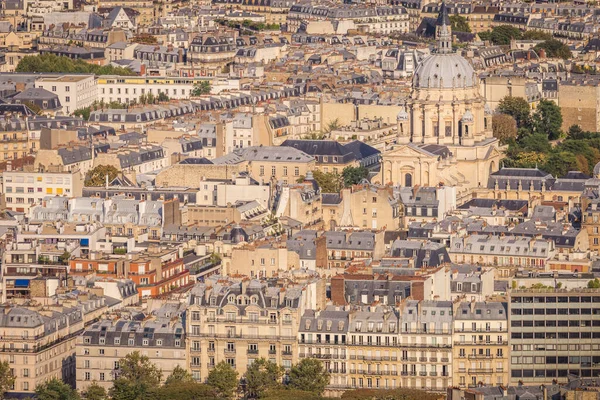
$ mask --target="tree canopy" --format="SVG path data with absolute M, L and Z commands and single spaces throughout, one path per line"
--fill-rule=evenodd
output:
M 317 394 L 322 394 L 329 383 L 330 375 L 319 360 L 312 358 L 304 358 L 292 367 L 289 374 L 289 379 L 288 386 L 293 389 L 311 392 Z
M 362 166 L 354 167 L 348 166 L 342 171 L 342 175 L 344 186 L 347 187 L 360 183 L 363 179 L 367 179 L 369 177 L 369 173 L 368 169 Z
M 112 400 L 146 400 L 159 385 L 162 375 L 162 371 L 147 358 L 149 357 L 141 355 L 137 350 L 129 354 L 119 361 L 119 377 L 115 380 L 110 392 Z
M 212 87 L 211 83 L 208 81 L 200 81 L 202 82 L 197 82 L 194 86 L 191 93 L 191 96 L 197 97 L 198 96 L 207 95 L 211 93 Z
M 505 96 L 499 103 L 497 108 L 498 112 L 512 116 L 516 122 L 518 128 L 526 128 L 528 129 L 531 125 L 530 106 L 526 99 L 521 97 Z
M 35 391 L 37 400 L 80 400 L 81 398 L 75 389 L 74 389 L 69 385 L 58 379 L 54 378 L 50 380 L 37 386 Z
M 119 67 L 114 67 L 110 65 L 101 66 L 88 63 L 80 59 L 74 60 L 64 56 L 59 56 L 52 54 L 44 54 L 33 56 L 25 56 L 19 62 L 15 70 L 17 72 L 49 72 L 72 73 L 84 73 L 102 75 L 118 75 L 129 76 L 136 75 L 135 72 L 127 68 Z
M 563 120 L 560 108 L 557 104 L 549 100 L 542 99 L 539 103 L 533 115 L 533 127 L 536 132 L 546 134 L 550 140 L 557 140 L 562 134 L 562 126 Z
M 121 172 L 115 167 L 111 165 L 99 165 L 90 170 L 86 175 L 85 186 L 92 186 L 97 187 L 106 185 L 106 177 L 108 174 L 108 181 L 110 182 L 116 178 Z
M 522 39 L 527 40 L 550 40 L 553 38 L 552 34 L 537 30 L 528 30 L 523 33 L 522 38 Z
M 213 368 L 209 373 L 207 379 L 207 384 L 215 389 L 216 391 L 221 397 L 228 398 L 232 397 L 238 385 L 238 374 L 236 370 L 226 362 L 222 361 Z
M 546 57 L 553 58 L 569 59 L 572 58 L 572 53 L 568 46 L 560 41 L 552 38 L 538 44 L 533 48 L 539 55 L 540 50 L 544 50 L 546 54 Z
M 489 38 L 494 44 L 499 45 L 509 45 L 512 39 L 518 40 L 522 38 L 522 33 L 519 29 L 509 25 L 501 25 L 493 28 Z M 481 33 L 480 36 L 481 39 Z
M 105 388 L 101 386 L 96 382 L 92 382 L 82 394 L 84 400 L 108 400 L 108 394 Z
M 5 394 L 8 390 L 12 388 L 16 379 L 8 361 L 2 361 L 0 364 L 0 400 L 5 399 Z
M 457 14 L 455 15 L 451 15 L 450 18 L 452 31 L 462 32 L 466 32 L 470 33 L 471 31 L 470 25 L 465 17 Z
M 245 376 L 246 387 L 246 391 L 249 397 L 255 398 L 259 398 L 270 390 L 276 389 L 282 387 L 283 368 L 272 362 L 263 358 L 258 358 L 247 369 Z
M 492 119 L 492 126 L 493 134 L 503 145 L 511 141 L 516 139 L 517 135 L 517 125 L 515 119 L 511 115 L 505 114 L 495 114 Z

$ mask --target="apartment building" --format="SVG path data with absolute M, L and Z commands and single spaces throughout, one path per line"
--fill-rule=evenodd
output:
M 515 289 L 510 294 L 510 385 L 516 385 L 520 383 L 540 385 L 555 380 L 559 383 L 567 383 L 571 374 L 582 378 L 597 377 L 600 373 L 599 365 L 600 361 L 600 310 L 597 306 L 600 302 L 600 289 L 563 289 L 545 288 L 543 289 Z
M 161 368 L 163 381 L 170 375 L 176 366 L 186 367 L 186 338 L 182 321 L 184 308 L 178 304 L 165 304 L 141 321 L 126 319 L 102 320 L 90 326 L 77 338 L 76 347 L 76 361 L 77 365 L 76 384 L 77 389 L 83 391 L 93 382 L 103 387 L 107 390 L 112 387 L 114 380 L 118 378 L 120 370 L 119 361 L 129 354 L 137 351 L 143 356 L 147 356 L 151 362 Z
M 582 196 L 581 200 L 582 202 L 582 230 L 586 231 L 589 239 L 588 241 L 590 250 L 596 251 L 600 251 L 600 207 L 597 206 L 600 204 L 600 193 L 596 190 L 586 190 Z
M 27 121 L 15 118 L 0 120 L 0 161 L 15 160 L 29 155 L 32 151 L 33 142 L 29 140 L 28 134 Z
M 71 114 L 76 110 L 88 107 L 98 100 L 97 78 L 93 75 L 65 75 L 57 77 L 42 77 L 36 80 L 35 85 L 38 88 L 42 88 L 51 92 L 57 95 L 66 114 Z
M 454 358 L 453 373 L 453 384 L 462 387 L 482 385 L 507 385 L 509 380 L 508 311 L 507 303 L 495 302 L 481 302 L 477 301 L 465 302 L 456 301 L 454 305 L 454 341 L 453 354 Z
M 327 266 L 317 266 L 326 269 L 322 272 L 328 275 L 341 273 L 346 263 L 352 260 L 364 260 L 368 259 L 379 260 L 384 254 L 383 231 L 370 232 L 370 231 L 347 232 L 339 231 L 328 231 L 324 233 L 326 239 L 327 257 Z
M 132 280 L 138 289 L 139 298 L 142 300 L 163 295 L 173 290 L 186 286 L 190 283 L 189 271 L 184 268 L 183 259 L 179 257 L 179 249 L 156 246 L 150 248 L 145 252 L 137 253 L 126 259 L 113 256 L 103 256 L 92 253 L 86 256 L 72 257 L 69 263 L 69 270 L 76 275 L 87 275 L 94 272 L 99 277 L 114 278 L 124 278 Z
M 401 386 L 424 390 L 442 391 L 453 384 L 452 375 L 453 358 L 452 353 L 452 303 L 448 301 L 425 300 L 421 301 L 407 299 L 399 306 L 399 335 L 398 346 L 400 350 L 399 354 L 401 363 Z
M 70 171 L 57 170 L 56 172 L 40 170 L 36 171 L 32 169 L 30 172 L 25 170 L 19 171 L 13 170 L 3 172 L 0 190 L 4 195 L 7 209 L 15 211 L 28 213 L 33 204 L 41 205 L 44 197 L 54 195 L 71 197 L 72 196 L 82 196 L 83 178 L 80 172 L 74 169 Z
M 347 344 L 350 311 L 340 307 L 329 306 L 322 311 L 306 310 L 301 318 L 298 330 L 299 338 L 298 350 L 300 359 L 305 358 L 316 358 L 323 362 L 324 369 L 330 373 L 330 381 L 327 388 L 329 391 L 346 389 L 348 385 L 348 342 Z
M 464 263 L 475 263 L 487 265 L 502 266 L 515 266 L 539 270 L 546 270 L 548 263 L 555 255 L 555 245 L 552 240 L 531 238 L 514 236 L 490 236 L 473 234 L 465 237 L 460 237 L 452 238 L 449 254 L 452 261 L 459 264 Z
M 209 372 L 216 364 L 225 361 L 243 375 L 248 365 L 258 358 L 266 358 L 288 369 L 298 361 L 298 330 L 299 322 L 304 310 L 303 291 L 301 287 L 270 287 L 256 280 L 246 280 L 239 282 L 222 280 L 211 280 L 210 284 L 198 284 L 191 291 L 187 312 L 188 317 L 186 321 L 188 364 L 194 378 L 199 381 L 205 380 Z
M 107 309 L 104 298 L 90 296 L 85 299 L 61 303 L 55 298 L 49 300 L 50 305 L 42 306 L 37 305 L 6 306 L 0 314 L 0 328 L 3 332 L 0 338 L 0 361 L 7 361 L 16 379 L 13 388 L 9 390 L 8 395 L 34 396 L 35 387 L 51 379 L 58 379 L 70 384 L 74 384 L 76 371 L 75 360 L 75 343 L 79 334 L 96 318 Z
M 285 244 L 261 241 L 238 247 L 233 248 L 231 254 L 231 262 L 225 264 L 230 266 L 222 272 L 226 275 L 242 275 L 249 276 L 253 278 L 266 278 L 276 276 L 280 271 L 284 271 L 296 269 L 300 266 L 300 261 L 297 253 L 288 251 Z

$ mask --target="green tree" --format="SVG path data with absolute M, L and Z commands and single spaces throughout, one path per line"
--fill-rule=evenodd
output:
M 462 32 L 466 32 L 470 33 L 471 29 L 468 22 L 466 18 L 460 15 L 456 14 L 457 15 L 451 15 L 450 18 L 452 31 Z
M 527 40 L 550 40 L 553 38 L 552 34 L 536 30 L 528 30 L 522 34 L 522 39 Z
M 304 358 L 292 367 L 289 374 L 289 387 L 294 389 L 312 392 L 316 394 L 322 394 L 329 383 L 330 375 L 328 371 L 323 366 L 322 362 L 313 358 Z
M 86 390 L 83 391 L 82 396 L 84 400 L 108 400 L 108 395 L 106 389 L 98 384 L 98 383 L 94 381 L 88 386 Z
M 169 96 L 164 93 L 165 92 L 160 92 L 157 98 L 158 102 L 168 102 L 170 100 Z
M 147 104 L 154 104 L 156 99 L 154 95 L 151 93 L 147 93 L 146 96 L 146 100 Z
M 246 383 L 246 391 L 249 397 L 254 398 L 259 398 L 270 390 L 278 389 L 282 384 L 283 368 L 274 363 L 263 358 L 259 358 L 253 362 L 251 366 L 248 367 L 245 377 Z
M 550 153 L 546 163 L 542 168 L 545 171 L 553 175 L 559 177 L 566 175 L 569 171 L 578 170 L 578 162 L 576 157 L 573 153 L 566 151 L 555 151 Z
M 554 58 L 569 59 L 573 57 L 571 51 L 567 45 L 556 39 L 550 39 L 538 44 L 533 49 L 539 54 L 540 50 L 544 50 L 547 57 Z
M 597 278 L 593 279 L 595 280 L 590 280 L 587 285 L 588 288 L 593 288 L 595 289 L 600 288 L 600 280 Z
M 142 356 L 137 350 L 119 361 L 119 376 L 114 382 L 113 386 L 110 390 L 110 395 L 113 400 L 145 400 L 152 395 L 154 391 L 158 388 L 162 375 L 162 371 L 155 365 L 151 362 L 147 356 Z
M 340 174 L 334 173 L 329 172 L 325 173 L 319 170 L 313 170 L 313 177 L 318 184 L 320 188 L 323 193 L 335 193 L 340 192 L 343 184 L 343 180 Z
M 15 377 L 8 361 L 2 361 L 0 364 L 0 400 L 3 400 L 5 397 L 5 393 L 14 386 L 15 381 Z
M 525 136 L 520 140 L 520 144 L 523 150 L 527 152 L 534 152 L 544 154 L 550 153 L 551 146 L 546 135 L 542 133 L 536 133 L 534 134 Z
M 144 400 L 221 400 L 223 399 L 214 388 L 208 385 L 190 381 L 176 383 L 178 384 L 165 385 L 157 389 Z
M 369 175 L 368 169 L 363 166 L 354 167 L 348 166 L 342 172 L 342 176 L 345 187 L 349 187 L 356 184 L 360 183 L 363 179 L 367 179 Z
M 525 128 L 529 129 L 531 125 L 531 121 L 530 108 L 529 104 L 526 99 L 521 97 L 505 96 L 499 103 L 497 109 L 499 113 L 506 114 L 512 116 L 515 120 L 518 128 Z
M 492 32 L 490 31 L 484 31 L 482 32 L 477 33 L 477 34 L 482 41 L 491 41 Z
M 238 385 L 238 373 L 233 367 L 223 360 L 213 368 L 208 374 L 206 384 L 213 388 L 214 388 L 221 397 L 229 398 L 232 397 Z
M 333 120 L 329 122 L 328 122 L 327 126 L 323 129 L 323 133 L 328 134 L 335 130 L 339 129 L 340 126 L 339 119 L 337 118 Z
M 169 375 L 165 381 L 165 385 L 179 384 L 183 382 L 193 382 L 193 379 L 190 373 L 185 369 L 177 365 L 173 370 L 173 372 Z
M 533 125 L 536 132 L 546 134 L 550 140 L 556 140 L 563 134 L 561 129 L 563 120 L 560 108 L 553 101 L 542 99 L 539 103 L 536 110 L 533 115 Z
M 511 115 L 505 114 L 500 114 L 493 115 L 492 120 L 492 126 L 493 134 L 503 145 L 517 138 L 517 125 L 515 119 Z
M 54 378 L 50 380 L 37 386 L 35 390 L 37 400 L 80 400 L 81 398 L 75 389 L 60 380 Z
M 80 59 L 74 60 L 67 57 L 50 54 L 43 54 L 35 56 L 25 56 L 19 62 L 15 70 L 18 72 L 48 72 L 71 73 L 90 73 L 100 75 L 114 75 L 131 76 L 136 74 L 128 68 L 114 67 L 110 65 L 101 66 L 88 63 Z
M 512 39 L 518 40 L 522 38 L 522 32 L 517 28 L 513 27 L 509 25 L 501 25 L 493 28 L 490 38 L 493 43 L 497 45 L 509 45 Z
M 212 86 L 210 82 L 206 80 L 201 81 L 195 84 L 192 90 L 191 96 L 195 97 L 210 94 L 212 89 Z
M 109 183 L 117 177 L 120 173 L 118 169 L 111 165 L 99 165 L 90 170 L 86 175 L 85 186 L 91 186 L 95 187 L 104 186 L 106 182 L 106 177 L 108 174 L 108 179 Z
M 86 108 L 81 108 L 74 111 L 72 115 L 80 117 L 86 121 L 88 121 L 91 113 L 91 107 L 84 107 Z
M 583 139 L 586 135 L 586 134 L 579 125 L 574 124 L 569 127 L 567 134 L 567 137 L 571 139 Z

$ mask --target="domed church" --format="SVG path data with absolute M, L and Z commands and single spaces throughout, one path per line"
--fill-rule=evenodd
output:
M 412 89 L 397 117 L 397 144 L 389 151 L 383 154 L 382 169 L 382 182 L 405 186 L 435 186 L 439 184 L 456 187 L 458 197 L 468 197 L 473 188 L 486 185 L 490 174 L 498 170 L 502 152 L 499 142 L 492 135 L 492 114 L 479 91 L 479 80 L 472 66 L 465 58 L 453 51 L 451 25 L 446 4 L 442 3 L 436 23 L 436 49 L 420 63 L 413 76 Z

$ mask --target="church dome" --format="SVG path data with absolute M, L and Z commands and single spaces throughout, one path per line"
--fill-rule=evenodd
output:
M 462 117 L 461 120 L 462 122 L 467 123 L 474 122 L 474 116 L 470 110 L 466 110 L 466 111 Z
M 470 88 L 475 86 L 474 75 L 474 69 L 466 59 L 459 55 L 454 53 L 446 53 L 442 54 L 433 54 L 423 60 L 414 73 L 413 84 L 414 88 L 432 88 L 441 89 L 464 88 Z

